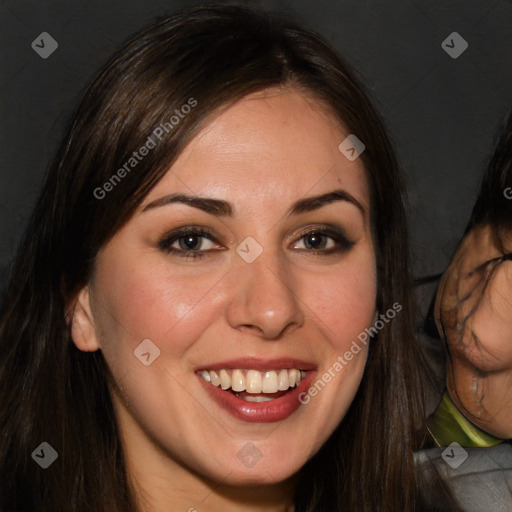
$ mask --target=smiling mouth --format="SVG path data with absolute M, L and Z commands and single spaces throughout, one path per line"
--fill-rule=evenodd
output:
M 306 371 L 294 368 L 289 369 L 284 368 L 279 370 L 260 371 L 252 369 L 235 369 L 203 370 L 197 373 L 208 383 L 225 391 L 230 392 L 240 399 L 250 402 L 262 402 L 271 401 L 281 397 L 290 390 L 297 387 L 302 380 L 306 377 Z

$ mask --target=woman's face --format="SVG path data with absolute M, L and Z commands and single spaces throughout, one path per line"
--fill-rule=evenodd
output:
M 369 220 L 369 193 L 362 160 L 349 161 L 337 147 L 349 135 L 313 100 L 291 90 L 269 90 L 248 96 L 220 114 L 194 138 L 129 221 L 99 253 L 94 278 L 81 293 L 75 311 L 73 338 L 80 350 L 101 349 L 113 376 L 112 393 L 126 452 L 132 465 L 150 464 L 155 473 L 179 467 L 215 480 L 238 485 L 276 483 L 296 473 L 327 439 L 344 416 L 356 392 L 364 369 L 368 349 L 363 345 L 346 357 L 358 335 L 375 321 L 376 267 Z M 300 377 L 298 388 L 292 385 Z

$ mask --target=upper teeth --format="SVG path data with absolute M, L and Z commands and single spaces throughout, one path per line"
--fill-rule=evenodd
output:
M 262 372 L 256 370 L 230 369 L 222 369 L 219 371 L 210 371 L 204 370 L 200 373 L 204 379 L 214 385 L 219 386 L 224 390 L 231 389 L 236 392 L 246 391 L 249 393 L 275 393 L 278 391 L 285 391 L 290 388 L 298 385 L 307 373 L 298 369 L 289 369 L 273 370 Z

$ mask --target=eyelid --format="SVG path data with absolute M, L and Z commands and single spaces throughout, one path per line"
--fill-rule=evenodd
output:
M 345 245 L 352 246 L 355 244 L 355 241 L 350 239 L 346 234 L 345 230 L 331 225 L 323 224 L 312 224 L 301 229 L 293 235 L 295 241 L 302 238 L 308 234 L 317 232 L 327 236 L 345 244 Z
M 181 238 L 191 234 L 198 235 L 199 237 L 203 237 L 219 245 L 220 243 L 217 238 L 217 237 L 211 229 L 203 226 L 193 225 L 188 225 L 175 229 L 159 238 L 158 246 L 162 251 L 171 252 L 175 251 L 178 252 L 187 252 L 182 250 L 171 249 L 171 245 Z M 206 252 L 207 251 L 189 251 L 199 254 Z

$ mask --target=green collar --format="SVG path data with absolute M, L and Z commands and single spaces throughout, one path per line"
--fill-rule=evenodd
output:
M 453 441 L 464 447 L 488 447 L 500 444 L 503 440 L 492 436 L 481 430 L 467 419 L 463 415 L 453 403 L 447 391 L 446 390 L 440 404 L 437 409 L 427 420 L 427 427 L 433 439 L 438 446 L 449 446 Z

